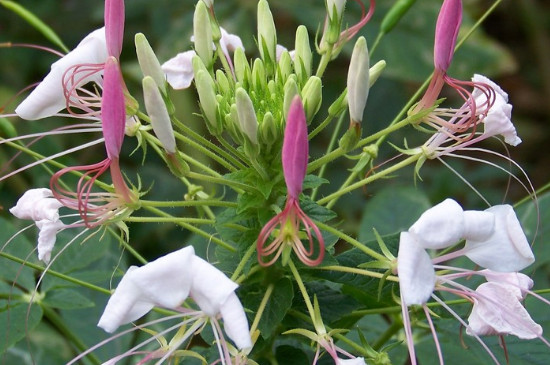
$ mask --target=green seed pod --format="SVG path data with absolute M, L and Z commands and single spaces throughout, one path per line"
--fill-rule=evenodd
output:
M 380 28 L 381 33 L 386 34 L 390 32 L 406 13 L 412 6 L 417 0 L 398 0 L 390 9 L 383 19 L 381 23 Z

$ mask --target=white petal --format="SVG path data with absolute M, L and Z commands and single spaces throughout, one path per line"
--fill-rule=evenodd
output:
M 17 107 L 15 111 L 21 118 L 29 120 L 35 120 L 51 116 L 57 113 L 66 107 L 66 100 L 64 95 L 62 82 L 66 71 L 73 66 L 80 65 L 99 64 L 104 63 L 107 57 L 107 53 L 104 28 L 101 28 L 91 33 L 84 38 L 75 49 L 60 59 L 51 66 L 51 71 L 21 104 Z M 97 80 L 97 74 L 80 80 L 76 86 L 81 86 L 90 81 Z
M 190 50 L 179 54 L 164 63 L 161 67 L 166 75 L 167 81 L 174 89 L 184 89 L 189 87 L 194 78 L 194 74 L 192 64 L 192 58 L 196 55 L 195 51 Z
M 223 319 L 224 328 L 227 335 L 236 345 L 240 349 L 251 348 L 252 345 L 247 318 L 245 314 L 244 309 L 236 294 L 232 292 L 220 308 L 220 313 Z
M 10 211 L 13 215 L 20 219 L 28 219 L 36 221 L 46 220 L 53 221 L 57 221 L 59 217 L 58 209 L 63 205 L 58 200 L 54 198 L 51 190 L 44 188 L 40 188 L 38 189 L 31 189 L 26 191 L 17 202 L 16 206 L 12 207 Z
M 222 305 L 235 290 L 239 286 L 232 281 L 221 271 L 209 263 L 197 256 L 193 256 L 192 263 L 192 274 L 193 276 L 191 290 L 191 296 L 203 312 L 210 316 L 214 316 L 218 314 Z
M 141 289 L 131 278 L 131 274 L 139 267 L 131 266 L 123 277 L 114 293 L 109 300 L 103 313 L 98 323 L 99 327 L 110 333 L 114 332 L 119 326 L 129 323 L 143 316 L 153 308 L 154 304 L 146 300 L 142 300 L 142 294 Z
M 448 247 L 457 242 L 462 238 L 465 227 L 463 210 L 457 202 L 451 199 L 446 200 L 425 211 L 418 220 L 410 227 L 409 232 L 414 235 L 419 244 L 425 248 L 439 249 Z
M 144 298 L 158 306 L 173 309 L 177 308 L 188 297 L 191 286 L 192 277 L 191 264 L 194 257 L 194 248 L 189 246 L 161 257 L 139 268 L 132 273 L 131 278 L 135 285 L 139 287 Z
M 523 339 L 533 339 L 542 336 L 542 327 L 533 321 L 526 309 L 522 306 L 515 294 L 504 285 L 489 282 L 480 285 L 476 290 L 477 295 L 474 299 L 474 305 L 472 313 L 468 319 L 469 323 L 468 334 L 486 335 L 499 334 L 511 334 Z
M 36 224 L 39 229 L 38 242 L 37 246 L 38 254 L 38 259 L 48 264 L 51 258 L 51 253 L 55 244 L 56 240 L 56 236 L 59 231 L 65 226 L 61 221 L 53 221 L 45 219 L 36 222 Z
M 338 365 L 366 365 L 364 358 L 360 357 L 356 357 L 358 358 L 346 359 L 341 359 L 339 357 L 336 363 Z
M 430 258 L 427 252 L 418 244 L 413 235 L 407 232 L 401 232 L 397 261 L 401 298 L 406 305 L 420 305 L 426 303 L 430 297 L 434 289 L 435 283 L 435 272 Z
M 493 213 L 485 211 L 475 211 L 472 210 L 468 211 L 464 211 L 465 230 L 462 238 L 468 240 L 476 240 L 476 241 L 488 239 L 494 232 L 495 226 L 495 217 Z
M 229 51 L 233 52 L 235 49 L 240 48 L 244 50 L 244 46 L 239 36 L 232 34 L 228 33 L 224 28 L 220 27 L 221 34 L 220 45 L 222 50 L 225 55 L 229 55 L 228 54 Z
M 509 288 L 516 296 L 519 300 L 523 300 L 527 294 L 527 291 L 533 287 L 534 283 L 532 279 L 528 276 L 524 274 L 516 272 L 511 272 L 507 273 L 501 272 L 497 272 L 487 269 L 480 272 L 484 275 L 487 281 L 503 285 L 507 285 Z
M 534 262 L 534 256 L 532 251 L 514 211 L 510 205 L 498 205 L 485 210 L 495 215 L 495 229 L 492 235 L 488 239 L 481 241 L 467 240 L 465 247 L 467 257 L 482 267 L 501 272 L 509 272 L 520 271 Z

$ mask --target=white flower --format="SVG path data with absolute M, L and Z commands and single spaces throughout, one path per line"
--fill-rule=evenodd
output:
M 435 271 L 431 261 L 430 257 L 423 247 L 418 243 L 414 235 L 408 232 L 401 232 L 399 246 L 399 251 L 397 260 L 399 281 L 401 296 L 402 300 L 407 306 L 412 305 L 420 305 L 426 303 L 430 297 L 434 289 L 436 278 Z
M 192 60 L 196 53 L 195 51 L 190 50 L 178 54 L 174 57 L 164 63 L 161 67 L 165 74 L 168 83 L 176 90 L 188 88 L 191 84 L 194 78 Z M 221 35 L 220 44 L 222 51 L 226 57 L 229 57 L 229 51 L 233 51 L 237 48 L 242 48 L 244 51 L 244 47 L 240 37 L 229 33 L 224 29 L 220 27 Z M 194 36 L 190 39 L 194 42 Z
M 446 200 L 425 211 L 417 221 L 410 227 L 409 232 L 414 235 L 416 239 L 422 247 L 436 249 L 445 248 L 459 241 L 463 235 L 465 230 L 464 213 L 460 205 L 455 201 L 451 199 Z
M 110 299 L 97 325 L 108 332 L 113 332 L 121 325 L 134 321 L 147 313 L 155 306 L 159 306 L 171 309 L 178 309 L 187 297 L 191 296 L 203 312 L 211 318 L 221 314 L 226 332 L 239 348 L 247 348 L 252 346 L 246 316 L 243 308 L 238 298 L 234 292 L 238 285 L 232 281 L 219 270 L 199 257 L 195 256 L 193 247 L 189 246 L 164 256 L 141 267 L 130 267 Z
M 328 13 L 330 19 L 334 19 L 335 16 L 339 18 L 341 18 L 343 14 L 344 9 L 347 0 L 326 0 L 326 4 Z M 334 10 L 336 10 L 336 14 L 334 14 Z
M 50 72 L 36 88 L 31 93 L 14 111 L 23 119 L 32 120 L 40 119 L 54 115 L 66 107 L 67 101 L 64 91 L 63 84 L 63 79 L 66 72 L 75 66 L 82 65 L 96 65 L 104 63 L 108 57 L 107 52 L 104 27 L 91 33 L 84 38 L 75 49 L 54 63 L 52 64 Z M 96 73 L 78 80 L 72 87 L 79 87 L 91 81 L 99 81 L 99 74 Z
M 466 251 L 465 255 L 477 264 L 485 268 L 501 272 L 511 272 L 520 271 L 534 262 L 535 258 L 520 224 L 514 211 L 510 205 L 497 205 L 485 210 L 495 215 L 495 227 L 492 235 L 484 240 L 477 241 L 471 240 L 467 240 L 464 250 Z
M 50 189 L 44 188 L 39 188 L 37 189 L 31 189 L 25 192 L 18 201 L 16 205 L 10 209 L 10 212 L 19 219 L 23 219 L 34 220 L 35 222 L 44 220 L 53 221 L 59 220 L 59 209 L 62 205 L 57 199 L 53 198 L 53 195 Z
M 466 332 L 470 335 L 498 335 L 511 334 L 523 339 L 533 339 L 542 336 L 542 327 L 534 322 L 527 311 L 520 302 L 516 294 L 515 287 L 504 283 L 488 282 L 480 285 L 476 290 L 477 295 L 473 296 L 474 304 L 472 311 L 468 319 L 469 325 Z
M 491 80 L 484 76 L 475 74 L 471 80 L 475 83 L 482 83 L 491 87 L 495 92 L 495 98 L 494 103 L 489 110 L 486 117 L 482 121 L 484 124 L 484 136 L 489 137 L 497 135 L 501 135 L 505 138 L 505 142 L 513 146 L 516 146 L 522 142 L 518 136 L 515 128 L 511 121 L 511 117 L 512 105 L 508 103 L 508 94 L 505 92 L 496 84 Z M 483 89 L 475 88 L 471 96 L 475 99 L 476 105 L 482 105 L 487 102 L 487 95 L 482 91 Z
M 350 117 L 353 123 L 359 123 L 363 120 L 363 115 L 369 92 L 369 79 L 370 75 L 369 68 L 369 55 L 366 41 L 364 37 L 360 37 L 357 41 L 354 47 L 348 71 L 347 80 L 348 96 L 347 94 Z
M 33 220 L 39 229 L 38 242 L 37 246 L 38 252 L 38 258 L 47 264 L 50 260 L 52 251 L 56 241 L 56 234 L 66 226 L 59 220 L 59 209 L 62 205 L 58 200 L 54 198 L 51 190 L 45 188 L 29 189 L 24 193 L 15 206 L 10 209 L 10 212 L 19 219 L 24 219 Z

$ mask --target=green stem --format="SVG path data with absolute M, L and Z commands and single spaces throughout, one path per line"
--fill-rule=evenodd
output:
M 342 113 L 339 118 L 336 126 L 332 134 L 332 136 L 326 151 L 327 156 L 333 148 L 336 143 L 339 132 L 343 122 L 345 113 Z M 327 164 L 323 164 L 318 174 L 318 178 L 322 178 L 326 170 L 327 166 Z M 314 188 L 311 195 L 311 199 L 314 200 L 317 193 L 319 189 L 319 187 L 315 187 L 317 188 Z
M 320 78 L 321 78 L 325 71 L 331 59 L 332 55 L 332 45 L 330 49 L 330 50 L 323 54 L 316 72 L 316 76 Z
M 242 259 L 240 261 L 237 267 L 231 277 L 231 280 L 235 281 L 238 277 L 240 273 L 244 268 L 244 267 L 248 261 L 255 251 L 256 247 L 255 245 L 251 245 L 247 250 L 244 255 Z
M 83 352 L 88 349 L 86 345 L 66 326 L 63 320 L 54 310 L 47 306 L 41 303 L 41 306 L 45 316 L 54 326 L 62 335 L 65 339 L 69 340 L 76 348 L 79 352 Z M 100 365 L 102 363 L 93 353 L 89 353 L 85 356 L 94 364 Z
M 359 171 L 353 171 L 348 177 L 344 183 L 343 183 L 339 189 L 339 190 L 342 189 L 346 188 L 348 186 L 355 180 L 359 173 Z M 338 198 L 336 198 L 332 200 L 326 205 L 327 210 L 328 209 L 330 209 L 335 205 L 338 200 Z
M 380 279 L 384 277 L 384 273 L 375 272 L 367 270 L 356 268 L 341 266 L 335 266 L 324 266 L 318 267 L 315 269 L 330 271 L 336 271 L 355 274 L 376 278 Z M 397 282 L 399 281 L 398 277 L 394 276 L 389 276 L 384 279 L 390 281 Z
M 222 177 L 214 177 L 206 175 L 198 174 L 200 173 L 189 172 L 187 175 L 189 178 L 204 181 L 211 183 L 216 184 L 226 185 L 230 187 L 238 193 L 241 194 L 245 191 L 249 191 L 255 189 L 257 189 L 248 185 L 238 182 L 226 179 Z
M 181 218 L 175 217 L 171 218 L 165 217 L 135 217 L 133 216 L 123 219 L 128 222 L 152 223 L 164 223 L 168 222 L 173 223 L 179 223 L 200 224 L 204 224 L 213 225 L 216 221 L 212 219 L 194 218 L 187 217 Z
M 394 321 L 378 339 L 372 345 L 372 347 L 375 351 L 379 351 L 395 334 L 403 328 L 403 324 L 401 320 L 395 319 Z
M 178 218 L 171 215 L 165 212 L 154 207 L 145 207 L 143 208 L 159 216 L 164 217 L 172 218 L 174 220 L 173 223 L 179 225 L 184 228 L 190 231 L 208 239 L 214 243 L 227 249 L 233 252 L 237 251 L 234 247 L 222 240 L 216 237 L 212 234 L 204 231 L 192 225 L 185 222 L 178 222 L 177 220 Z
M 250 334 L 253 334 L 255 332 L 260 320 L 263 313 L 266 307 L 268 301 L 274 289 L 274 284 L 270 284 L 265 292 L 261 302 L 256 313 L 254 320 L 250 328 Z
M 381 254 L 366 246 L 360 242 L 355 239 L 336 229 L 330 226 L 320 222 L 317 222 L 317 224 L 320 228 L 329 232 L 344 240 L 365 253 L 375 259 L 383 262 L 387 262 L 389 260 L 385 256 Z
M 143 207 L 147 206 L 154 207 L 183 207 L 206 206 L 234 207 L 237 207 L 237 203 L 226 201 L 210 199 L 208 200 L 199 200 L 177 201 L 158 201 L 144 200 L 140 200 L 140 205 Z
M 309 313 L 311 317 L 312 322 L 315 318 L 315 314 L 314 309 L 308 294 L 301 278 L 298 271 L 295 266 L 291 259 L 290 261 L 289 259 L 288 264 L 291 270 L 298 285 Z
M 334 116 L 332 115 L 328 115 L 325 120 L 314 129 L 308 136 L 308 140 L 311 140 L 319 133 L 334 119 Z
M 0 251 L 0 257 L 2 257 L 38 271 L 61 279 L 86 288 L 109 295 L 112 293 L 108 290 L 100 287 L 86 282 L 55 271 L 50 269 L 46 270 L 46 268 L 29 262 L 27 261 L 11 255 L 5 252 Z
M 316 202 L 320 205 L 324 205 L 330 201 L 348 193 L 356 189 L 374 181 L 409 165 L 417 161 L 423 154 L 419 153 L 414 155 L 410 156 L 404 160 L 380 172 L 371 175 L 343 189 L 329 195 Z
M 225 159 L 219 155 L 209 149 L 205 147 L 201 144 L 196 142 L 192 139 L 181 134 L 176 132 L 175 135 L 177 139 L 183 141 L 187 145 L 196 150 L 204 155 L 209 157 L 213 160 L 217 162 L 228 170 L 233 172 L 237 170 L 235 166 L 230 163 Z

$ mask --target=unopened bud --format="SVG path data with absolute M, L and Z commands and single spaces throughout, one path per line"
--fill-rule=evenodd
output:
M 208 8 L 212 8 L 214 1 L 215 0 L 202 0 Z
M 294 78 L 288 78 L 284 86 L 284 93 L 283 112 L 285 117 L 285 119 L 288 114 L 290 107 L 290 106 L 296 95 L 299 95 L 299 92 L 296 81 Z
M 348 106 L 347 93 L 347 89 L 345 89 L 335 101 L 329 106 L 328 111 L 329 115 L 333 117 L 340 115 L 347 107 Z
M 327 50 L 331 47 L 328 45 L 333 45 L 338 42 L 340 36 L 342 19 L 346 0 L 326 0 L 326 4 L 328 16 L 328 20 L 326 23 L 325 27 L 321 41 L 321 50 L 322 52 Z
M 182 177 L 186 175 L 190 170 L 189 165 L 185 161 L 179 152 L 171 154 L 172 153 L 166 153 L 165 156 L 167 164 L 170 170 L 174 175 L 178 177 Z
M 301 84 L 302 84 L 311 76 L 312 58 L 312 53 L 309 41 L 309 38 L 307 28 L 302 25 L 298 27 L 296 32 L 294 66 L 295 72 Z
M 277 75 L 276 76 L 278 81 L 280 80 L 281 83 L 285 82 L 290 75 L 293 71 L 292 66 L 292 60 L 288 51 L 284 50 L 281 54 L 278 63 Z
M 277 41 L 276 30 L 272 15 L 267 0 L 260 0 L 258 3 L 257 13 L 258 29 L 258 44 L 261 57 L 266 64 L 267 65 L 274 65 L 276 61 L 276 47 Z
M 215 86 L 214 82 L 208 72 L 200 69 L 195 76 L 195 83 L 201 106 L 203 112 L 209 129 L 212 134 L 216 136 L 222 132 L 222 128 L 217 119 L 217 108 L 218 104 L 216 99 Z
M 252 70 L 252 85 L 255 90 L 264 90 L 267 86 L 266 72 L 265 69 L 264 64 L 262 60 L 257 58 L 254 62 Z
M 243 88 L 238 88 L 236 92 L 236 103 L 238 116 L 238 120 L 239 126 L 243 134 L 247 136 L 250 141 L 255 145 L 259 144 L 258 143 L 257 135 L 258 125 L 256 114 L 253 104 L 249 96 Z
M 135 36 L 135 40 L 136 52 L 139 64 L 144 76 L 151 76 L 162 92 L 166 95 L 166 78 L 159 61 L 147 40 L 144 34 L 138 32 Z
M 262 145 L 266 145 L 269 147 L 279 140 L 280 137 L 279 132 L 277 127 L 273 116 L 270 111 L 264 114 L 264 118 L 260 126 L 260 133 L 261 137 Z
M 347 77 L 348 99 L 348 103 L 351 121 L 353 123 L 361 123 L 363 116 L 365 106 L 367 101 L 369 89 L 369 56 L 366 41 L 364 37 L 360 37 L 357 41 L 353 50 Z
M 154 79 L 150 76 L 146 76 L 142 82 L 145 105 L 146 109 L 151 121 L 151 124 L 156 135 L 165 150 L 170 154 L 176 153 L 176 145 L 173 128 L 171 122 L 168 112 L 160 91 Z
M 337 18 L 338 20 L 342 18 L 344 11 L 345 6 L 346 4 L 346 0 L 326 0 L 326 6 L 329 18 L 329 19 L 333 19 Z
M 204 2 L 200 1 L 196 5 L 193 22 L 194 39 L 195 51 L 207 67 L 210 67 L 213 61 L 213 44 L 212 29 L 208 12 L 208 10 Z
M 383 60 L 379 60 L 375 65 L 370 68 L 369 73 L 369 87 L 373 87 L 371 86 L 376 82 L 386 66 L 386 62 Z
M 223 95 L 227 95 L 232 91 L 231 88 L 229 81 L 224 71 L 218 69 L 216 72 L 216 80 L 218 87 L 218 91 Z
M 320 78 L 316 76 L 311 76 L 308 80 L 301 92 L 301 96 L 303 101 L 303 104 L 308 124 L 313 120 L 313 118 L 319 109 L 321 105 L 322 99 L 322 83 Z
M 249 63 L 246 57 L 242 48 L 236 48 L 234 52 L 234 60 L 235 74 L 238 81 L 241 85 L 245 85 L 250 80 L 251 76 L 251 71 Z

